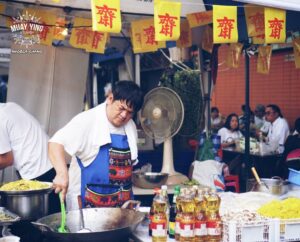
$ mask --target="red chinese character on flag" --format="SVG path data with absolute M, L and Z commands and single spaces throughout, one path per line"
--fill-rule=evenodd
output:
M 98 47 L 99 42 L 101 42 L 103 40 L 104 34 L 99 32 L 94 32 L 92 43 L 92 47 L 93 49 L 97 49 Z
M 85 28 L 78 28 L 80 29 L 76 29 L 76 37 L 77 35 L 76 44 L 78 44 L 83 45 L 88 44 L 89 38 L 93 37 L 92 36 L 93 31 L 89 30 Z
M 45 22 L 43 22 L 43 29 L 39 36 L 40 36 L 40 40 L 42 40 L 46 41 L 48 33 L 49 33 L 50 29 L 48 26 L 47 27 Z
M 280 20 L 276 18 L 273 19 L 275 20 L 271 20 L 267 21 L 269 22 L 269 28 L 273 29 L 272 30 L 272 31 L 269 37 L 273 37 L 275 39 L 279 39 L 280 37 L 281 31 L 283 28 L 283 26 L 284 20 Z
M 97 6 L 96 7 L 98 10 L 97 14 L 101 15 L 100 16 L 100 19 L 98 23 L 105 26 L 105 27 L 110 26 L 108 27 L 112 28 L 113 18 L 116 18 L 115 13 L 116 11 L 117 13 L 117 9 L 113 8 L 110 8 L 106 5 L 101 6 L 103 7 Z
M 209 19 L 211 18 L 207 15 L 202 13 L 195 13 L 192 15 L 194 15 L 198 24 L 203 22 L 211 20 Z
M 168 34 L 171 38 L 173 35 L 173 28 L 176 26 L 175 21 L 175 20 L 179 19 L 177 17 L 171 16 L 167 13 L 164 15 L 158 15 L 158 16 L 160 19 L 159 25 L 160 23 L 162 26 L 160 33 L 166 35 L 164 36 L 168 36 Z
M 157 43 L 159 42 L 155 41 L 155 28 L 152 26 L 148 27 L 150 28 L 144 29 L 143 29 L 145 34 L 147 37 L 146 45 L 147 44 L 153 45 L 157 45 Z
M 217 21 L 219 24 L 217 27 L 217 28 L 221 28 L 220 34 L 217 36 L 222 37 L 225 39 L 227 38 L 230 39 L 231 39 L 231 31 L 234 27 L 233 28 L 233 23 L 236 21 L 233 19 L 229 19 L 226 17 L 222 18 L 224 19 L 217 19 Z
M 249 19 L 253 24 L 255 27 L 255 31 L 260 33 L 264 31 L 264 15 L 262 13 L 258 12 L 256 14 L 249 17 Z

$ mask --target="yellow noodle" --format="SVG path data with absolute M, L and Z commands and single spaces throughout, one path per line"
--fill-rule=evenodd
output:
M 20 180 L 19 180 L 7 183 L 0 187 L 0 190 L 5 191 L 20 191 L 37 190 L 42 189 L 49 188 L 49 185 L 45 183 L 38 181 L 32 180 L 28 180 L 22 179 Z

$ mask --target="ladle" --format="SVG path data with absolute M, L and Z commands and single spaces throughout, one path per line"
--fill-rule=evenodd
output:
M 254 166 L 253 168 L 252 166 L 251 170 L 258 184 L 260 185 L 263 184 L 269 191 L 269 188 L 267 184 L 263 181 L 261 181 L 260 177 L 259 177 L 257 172 Z
M 62 196 L 62 194 L 60 191 L 59 195 L 61 210 L 61 223 L 59 229 L 58 227 L 58 232 L 62 233 L 66 233 L 67 232 L 66 227 L 66 212 L 65 207 L 64 200 Z
M 80 213 L 80 222 L 81 220 L 80 226 L 80 230 L 77 231 L 77 233 L 85 233 L 92 232 L 92 230 L 88 228 L 85 227 L 84 217 L 83 214 L 82 205 L 81 196 L 78 196 L 78 201 Z

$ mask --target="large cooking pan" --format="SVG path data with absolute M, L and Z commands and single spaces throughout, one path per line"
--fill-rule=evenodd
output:
M 75 210 L 67 212 L 66 225 L 69 232 L 65 233 L 59 233 L 57 230 L 60 225 L 61 217 L 60 213 L 50 215 L 37 220 L 37 223 L 33 222 L 34 225 L 44 233 L 46 237 L 52 241 L 69 242 L 97 242 L 101 241 L 105 242 L 114 241 L 124 241 L 136 228 L 139 223 L 144 219 L 145 215 L 144 213 L 128 209 L 116 208 L 84 208 L 82 210 L 84 218 L 85 227 L 91 230 L 93 232 L 82 233 L 78 233 L 81 227 L 80 210 Z

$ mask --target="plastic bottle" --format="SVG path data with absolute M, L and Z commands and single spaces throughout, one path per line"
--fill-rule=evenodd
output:
M 206 211 L 204 198 L 204 194 L 203 190 L 198 190 L 197 196 L 196 196 L 194 200 L 195 200 L 195 242 L 202 242 L 206 241 L 207 237 L 206 218 L 205 213 Z
M 159 188 L 155 188 L 154 191 L 154 195 L 155 193 L 154 197 L 151 208 L 150 207 L 149 218 L 149 236 L 152 236 L 152 221 L 154 213 L 154 202 L 156 198 L 157 200 L 157 196 L 158 197 L 160 193 L 160 189 Z
M 167 224 L 168 226 L 167 219 L 166 211 L 167 209 L 167 203 L 164 195 L 162 190 L 159 195 L 154 197 L 153 206 L 153 212 L 154 212 L 152 220 L 152 242 L 166 242 L 167 240 Z
M 175 238 L 175 234 L 176 216 L 177 212 L 176 205 L 177 197 L 179 196 L 180 192 L 180 187 L 178 186 L 177 185 L 174 189 L 173 201 L 171 206 L 170 209 L 169 226 L 169 230 L 168 228 L 169 233 L 169 237 L 171 238 Z
M 179 195 L 176 199 L 176 207 L 177 211 L 175 212 L 177 212 L 175 222 L 175 240 L 178 241 L 179 241 L 180 237 L 180 223 L 182 212 L 182 210 L 181 201 L 184 196 L 186 189 L 187 188 L 182 188 Z
M 164 197 L 167 204 L 167 208 L 166 212 L 167 216 L 167 219 L 169 219 L 170 213 L 170 204 L 167 190 L 167 188 L 168 190 L 167 185 L 162 185 L 161 188 L 161 192 Z
M 222 232 L 221 219 L 219 213 L 220 201 L 220 197 L 217 195 L 216 190 L 212 190 L 209 197 L 205 197 L 206 203 L 206 214 L 207 224 L 206 222 L 207 230 L 207 242 L 217 242 L 221 241 L 221 230 Z
M 194 214 L 195 210 L 195 207 L 194 198 L 191 192 L 190 192 L 183 197 L 181 201 L 182 211 L 182 213 L 180 221 L 180 237 L 179 241 L 182 242 L 194 242 L 195 237 L 194 232 L 195 218 Z

